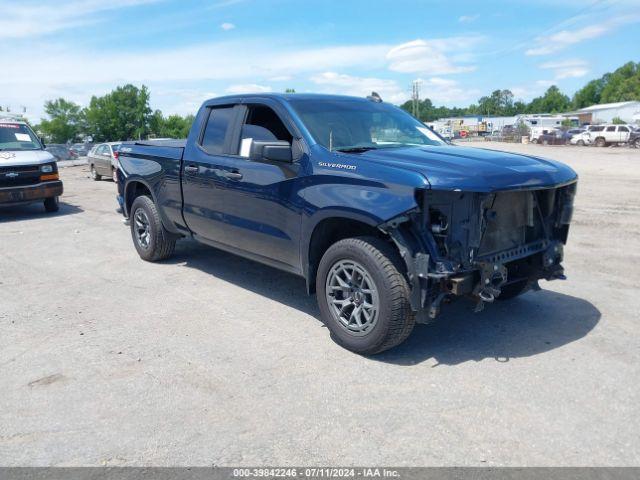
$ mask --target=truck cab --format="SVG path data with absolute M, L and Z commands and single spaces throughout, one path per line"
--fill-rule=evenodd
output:
M 47 212 L 54 212 L 59 210 L 59 197 L 63 192 L 63 185 L 59 178 L 58 169 L 54 156 L 45 150 L 43 144 L 27 123 L 11 117 L 7 118 L 0 117 L 0 207 L 41 202 Z
M 123 212 L 130 225 L 133 243 L 142 260 L 160 261 L 172 255 L 176 240 L 187 237 L 304 277 L 309 293 L 316 293 L 322 318 L 337 343 L 355 352 L 372 355 L 400 344 L 410 333 L 416 322 L 430 323 L 439 315 L 445 299 L 470 298 L 478 310 L 497 299 L 511 298 L 538 286 L 538 280 L 563 279 L 562 248 L 567 239 L 577 181 L 576 173 L 563 164 L 529 156 L 450 145 L 414 117 L 374 95 L 365 98 L 304 94 L 268 94 L 223 97 L 206 101 L 200 109 L 186 141 L 123 143 L 119 153 L 118 186 Z

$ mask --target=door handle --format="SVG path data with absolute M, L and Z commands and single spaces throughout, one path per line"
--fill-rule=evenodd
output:
M 232 180 L 240 180 L 243 178 L 243 174 L 237 171 L 228 171 L 224 173 L 226 177 Z
M 185 173 L 190 174 L 196 174 L 199 172 L 199 168 L 197 166 L 193 165 L 187 165 L 189 166 L 185 166 L 184 169 Z

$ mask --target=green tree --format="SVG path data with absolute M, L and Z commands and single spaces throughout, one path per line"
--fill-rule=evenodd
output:
M 48 119 L 42 119 L 38 128 L 52 143 L 66 143 L 70 141 L 75 141 L 85 129 L 85 116 L 80 106 L 72 102 L 59 97 L 58 99 L 46 101 L 44 106 Z
M 293 88 L 286 88 L 285 93 L 296 93 L 296 90 Z
M 188 135 L 195 118 L 194 115 L 188 115 L 184 117 L 177 115 L 171 115 L 165 118 L 160 110 L 156 110 L 150 117 L 150 134 L 156 137 L 165 138 L 174 138 L 179 139 L 186 138 Z
M 629 62 L 608 75 L 603 76 L 604 83 L 601 96 L 601 103 L 620 102 L 625 101 L 640 100 L 640 63 Z
M 561 92 L 557 86 L 550 86 L 543 96 L 535 98 L 531 101 L 527 108 L 527 113 L 560 113 L 569 110 L 571 105 L 569 97 Z
M 478 102 L 478 110 L 480 114 L 495 116 L 509 116 L 514 114 L 514 99 L 513 94 L 510 90 L 504 89 L 506 90 L 494 90 L 490 96 L 481 97 Z
M 150 124 L 152 116 L 152 112 L 149 106 L 149 92 L 146 86 L 138 87 L 129 84 L 117 88 L 111 92 L 101 97 L 93 96 L 86 111 L 87 123 L 95 141 L 110 141 L 139 139 L 147 137 L 150 130 Z

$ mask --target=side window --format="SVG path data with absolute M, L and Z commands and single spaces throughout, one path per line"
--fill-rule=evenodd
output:
M 281 140 L 291 143 L 292 136 L 274 110 L 269 107 L 261 105 L 249 106 L 242 134 L 243 139 L 252 137 L 256 140 L 266 141 L 267 140 Z
M 245 122 L 242 127 L 241 135 L 240 156 L 248 157 L 250 150 L 252 141 L 285 141 L 291 144 L 293 139 L 290 133 L 275 111 L 269 107 L 262 105 L 249 105 Z
M 619 126 L 618 129 L 618 131 L 623 132 L 627 132 L 630 130 L 625 126 Z
M 99 155 L 105 155 L 106 153 L 106 145 L 100 145 L 96 150 L 96 154 Z
M 609 132 L 615 132 L 616 128 L 615 126 L 610 126 L 606 128 L 606 131 Z
M 224 107 L 222 108 L 215 108 L 211 109 L 202 140 L 201 145 L 207 153 L 214 154 L 222 154 L 224 151 L 224 144 L 227 131 L 232 117 L 233 107 Z

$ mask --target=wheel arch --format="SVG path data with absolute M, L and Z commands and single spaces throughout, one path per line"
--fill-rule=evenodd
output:
M 362 236 L 371 236 L 388 240 L 388 236 L 378 229 L 379 221 L 364 215 L 340 212 L 336 212 L 331 215 L 325 216 L 317 221 L 310 230 L 308 237 L 309 241 L 303 244 L 301 253 L 303 270 L 307 285 L 307 290 L 310 294 L 315 292 L 315 279 L 318 266 L 322 257 L 329 247 L 335 243 L 346 238 Z
M 148 194 L 156 205 L 156 197 L 147 182 L 140 178 L 134 178 L 128 180 L 124 188 L 124 203 L 125 213 L 127 217 L 130 215 L 130 210 L 135 198 L 141 195 Z

